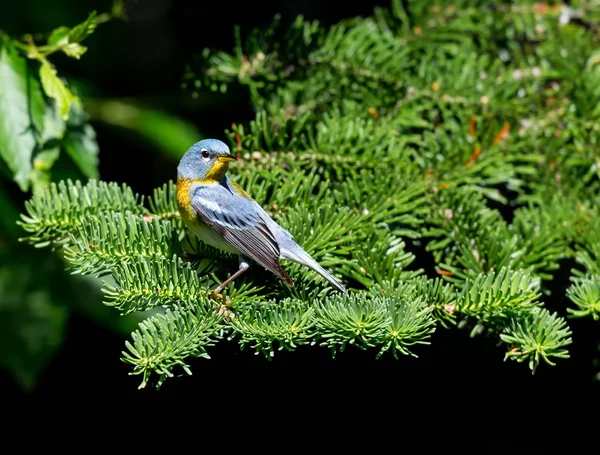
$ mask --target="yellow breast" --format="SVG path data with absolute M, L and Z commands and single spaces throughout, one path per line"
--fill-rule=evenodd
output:
M 197 181 L 189 179 L 178 179 L 176 186 L 176 198 L 179 210 L 183 220 L 188 226 L 195 224 L 197 218 L 191 205 L 191 200 L 190 187 Z
M 202 183 L 206 184 L 206 180 L 192 180 L 178 179 L 177 184 L 176 196 L 177 202 L 183 221 L 194 234 L 203 241 L 216 248 L 235 254 L 239 254 L 239 251 L 219 235 L 210 227 L 203 222 L 195 213 L 191 203 L 190 187 L 195 183 Z

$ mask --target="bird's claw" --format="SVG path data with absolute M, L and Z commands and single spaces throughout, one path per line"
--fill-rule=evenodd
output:
M 225 301 L 227 305 L 231 303 L 229 298 L 225 296 L 224 296 L 219 292 L 216 290 L 209 290 L 207 294 L 208 297 L 213 299 L 214 300 Z
M 217 313 L 218 315 L 222 316 L 228 321 L 235 317 L 235 315 L 226 305 L 222 305 L 218 306 L 216 304 L 213 308 Z
M 228 320 L 235 316 L 234 314 L 229 308 L 231 304 L 231 300 L 226 296 L 224 296 L 219 292 L 215 290 L 207 291 L 207 296 L 216 302 L 213 306 L 213 311 L 218 312 L 218 314 L 224 316 Z

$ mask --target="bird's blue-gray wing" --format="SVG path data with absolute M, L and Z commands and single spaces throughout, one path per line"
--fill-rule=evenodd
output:
M 191 205 L 201 220 L 213 229 L 242 253 L 246 256 L 267 269 L 289 284 L 293 283 L 279 262 L 280 250 L 274 235 L 265 223 L 256 209 L 253 201 L 232 193 L 220 185 L 209 187 L 199 187 L 195 190 L 191 199 Z

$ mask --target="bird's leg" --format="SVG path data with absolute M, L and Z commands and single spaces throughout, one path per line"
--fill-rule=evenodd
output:
M 240 258 L 238 271 L 236 272 L 230 277 L 218 286 L 213 292 L 217 293 L 215 294 L 220 294 L 220 293 L 227 285 L 233 281 L 249 268 L 250 266 L 247 261 L 241 258 Z
M 228 320 L 232 317 L 234 317 L 234 315 L 229 308 L 230 303 L 229 298 L 225 299 L 220 293 L 225 287 L 239 276 L 245 271 L 249 268 L 248 262 L 242 258 L 240 258 L 239 267 L 238 271 L 235 273 L 214 290 L 209 292 L 209 297 L 211 293 L 221 300 L 226 302 L 217 306 L 213 307 L 213 309 L 223 316 Z

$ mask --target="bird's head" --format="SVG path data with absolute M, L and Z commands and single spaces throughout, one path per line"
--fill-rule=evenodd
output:
M 228 168 L 229 162 L 237 159 L 231 153 L 229 148 L 224 142 L 214 139 L 206 139 L 196 143 L 187 150 L 180 162 L 178 168 L 178 179 L 195 180 L 200 180 L 210 182 L 220 181 L 225 174 Z

